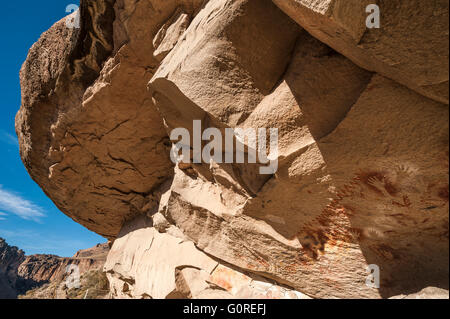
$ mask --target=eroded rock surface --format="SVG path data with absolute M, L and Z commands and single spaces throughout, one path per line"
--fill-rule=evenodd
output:
M 449 22 L 448 1 L 442 0 L 435 0 L 424 2 L 420 0 L 404 1 L 376 0 L 273 0 L 278 6 L 314 36 L 367 70 L 377 72 L 398 82 L 428 97 L 447 104 L 449 96 L 448 90 L 449 32 Z M 369 14 L 374 12 L 370 5 L 377 5 L 379 9 L 380 28 L 367 28 L 366 20 Z
M 73 257 L 61 257 L 53 255 L 42 255 L 42 254 L 26 256 L 25 260 L 20 265 L 18 268 L 18 275 L 22 280 L 29 281 L 31 284 L 27 286 L 38 286 L 49 282 L 60 281 L 67 277 L 70 273 L 68 266 L 73 265 L 78 267 L 79 273 L 81 275 L 88 271 L 93 270 L 102 269 L 109 251 L 109 247 L 107 243 L 105 244 L 99 244 L 92 248 L 78 251 Z
M 19 266 L 25 258 L 24 252 L 16 247 L 9 246 L 3 238 L 0 238 L 0 299 L 11 299 L 17 297 L 17 270 Z
M 67 289 L 65 281 L 73 272 L 76 266 L 76 275 L 82 276 L 89 272 L 102 271 L 110 248 L 108 243 L 100 244 L 88 249 L 78 251 L 73 257 L 61 257 L 54 255 L 46 255 L 40 254 L 25 256 L 24 252 L 16 247 L 9 246 L 4 239 L 0 238 L 0 298 L 15 298 L 30 291 L 41 287 L 42 292 L 48 292 L 47 285 L 52 284 L 59 287 L 59 294 L 45 297 L 48 298 L 64 298 Z M 38 295 L 33 295 L 33 298 L 44 298 L 45 293 Z
M 407 295 L 406 295 L 395 296 L 390 299 L 449 299 L 449 291 L 447 290 L 434 287 L 428 287 L 426 288 L 425 288 L 419 292 L 413 294 Z
M 412 294 L 430 286 L 448 289 L 448 60 L 448 1 L 435 1 L 426 6 L 415 1 L 377 1 L 382 13 L 381 29 L 366 29 L 365 1 L 250 0 L 90 1 L 81 1 L 81 29 L 67 29 L 63 19 L 56 24 L 34 45 L 21 71 L 22 105 L 15 121 L 24 163 L 31 175 L 63 212 L 86 227 L 114 241 L 105 266 L 113 298 L 307 298 L 382 298 Z M 193 120 L 199 120 L 204 128 L 279 128 L 277 167 L 275 174 L 261 175 L 257 163 L 173 163 L 170 158 L 170 132 L 177 127 L 193 133 Z M 368 265 L 377 265 L 380 270 L 380 288 L 367 285 Z
M 301 293 L 288 288 L 279 286 L 276 282 L 265 280 L 262 276 L 257 276 L 234 269 L 219 262 L 195 247 L 194 243 L 186 238 L 179 229 L 174 226 L 164 230 L 160 229 L 161 221 L 153 226 L 155 218 L 151 220 L 144 216 L 126 224 L 119 237 L 114 243 L 105 266 L 105 270 L 111 285 L 111 295 L 116 298 L 136 298 L 143 299 L 147 298 L 166 299 L 191 298 L 200 299 L 223 298 L 239 298 L 254 299 L 258 298 L 297 299 L 308 299 L 309 297 Z

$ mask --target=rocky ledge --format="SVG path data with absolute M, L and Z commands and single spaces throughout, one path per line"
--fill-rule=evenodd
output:
M 385 298 L 416 293 L 429 286 L 448 289 L 449 254 L 448 101 L 448 1 L 336 0 L 94 0 L 80 0 L 80 28 L 69 28 L 65 18 L 46 31 L 32 48 L 21 70 L 22 104 L 15 121 L 22 159 L 29 173 L 58 207 L 75 221 L 114 242 L 105 265 L 113 298 L 225 297 L 316 298 Z M 258 175 L 254 164 L 218 163 L 174 164 L 170 158 L 170 130 L 181 127 L 193 134 L 193 120 L 217 129 L 278 128 L 278 169 L 271 175 Z M 381 28 L 366 28 L 367 4 L 377 4 L 381 15 Z M 380 285 L 367 284 L 372 267 L 379 269 Z

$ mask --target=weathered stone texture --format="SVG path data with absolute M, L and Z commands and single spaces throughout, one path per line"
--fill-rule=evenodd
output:
M 32 49 L 22 69 L 22 105 L 16 120 L 22 158 L 30 174 L 64 213 L 90 229 L 114 241 L 105 269 L 110 279 L 112 298 L 205 298 L 209 297 L 338 298 L 382 298 L 412 294 L 430 286 L 448 289 L 448 1 L 376 1 L 381 10 L 381 29 L 367 29 L 365 7 L 374 1 L 320 0 L 251 0 L 89 1 L 81 1 L 81 30 L 66 29 L 63 19 L 46 32 Z M 193 120 L 200 120 L 203 128 L 279 128 L 278 168 L 275 174 L 261 176 L 258 164 L 185 163 L 173 164 L 169 156 L 172 143 L 168 137 L 174 127 L 193 131 Z M 366 285 L 367 265 L 377 264 L 381 271 L 381 286 L 377 290 Z

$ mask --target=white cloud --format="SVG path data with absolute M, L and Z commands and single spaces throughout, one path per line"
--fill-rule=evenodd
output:
M 0 184 L 0 208 L 10 213 L 12 213 L 26 220 L 30 220 L 34 221 L 39 222 L 42 217 L 45 217 L 45 215 L 42 208 L 36 205 L 30 201 L 25 199 L 20 196 L 9 191 L 3 189 Z M 3 213 L 0 216 L 4 216 L 7 214 Z
M 0 140 L 5 143 L 16 146 L 18 149 L 19 147 L 19 145 L 17 137 L 9 133 L 2 130 L 0 130 Z

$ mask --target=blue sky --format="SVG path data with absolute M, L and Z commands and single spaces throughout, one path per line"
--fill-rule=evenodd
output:
M 26 57 L 28 50 L 38 39 L 41 33 L 45 31 L 67 14 L 66 7 L 70 4 L 79 4 L 77 0 L 24 0 L 22 1 L 3 1 L 2 6 L 2 16 L 0 20 L 0 30 L 2 46 L 0 52 L 0 85 L 2 97 L 0 101 L 1 112 L 0 125 L 0 237 L 4 237 L 9 244 L 17 246 L 22 249 L 28 254 L 45 253 L 63 256 L 72 256 L 77 250 L 91 247 L 100 242 L 105 242 L 104 238 L 93 233 L 73 221 L 58 210 L 52 202 L 29 176 L 20 159 L 14 125 L 15 115 L 20 106 L 19 70 Z

